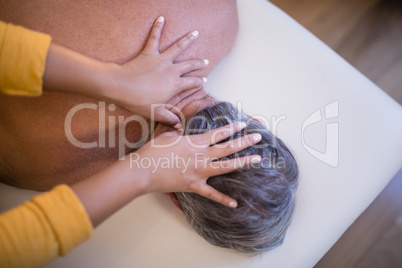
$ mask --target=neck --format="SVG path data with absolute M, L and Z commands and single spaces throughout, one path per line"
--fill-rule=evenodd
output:
M 206 94 L 205 90 L 203 88 L 191 94 L 186 93 L 182 93 L 177 96 L 169 102 L 171 104 L 175 106 L 169 110 L 177 115 L 181 119 L 183 126 L 192 117 L 198 112 L 207 107 L 213 104 L 215 101 L 213 98 Z M 155 137 L 165 132 L 174 130 L 172 128 L 164 124 L 158 123 L 155 128 L 154 137 Z

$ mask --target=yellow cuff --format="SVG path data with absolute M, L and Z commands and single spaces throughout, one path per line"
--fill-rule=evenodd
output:
M 12 95 L 33 96 L 41 96 L 43 83 L 42 80 L 45 68 L 46 59 L 51 40 L 50 36 L 45 34 L 29 30 L 20 26 L 0 22 L 0 91 L 6 94 Z
M 55 188 L 51 191 L 33 198 L 32 202 L 39 206 L 47 217 L 53 229 L 59 245 L 59 255 L 64 256 L 75 247 L 81 243 L 87 240 L 91 237 L 93 229 L 91 222 L 87 213 L 81 202 L 68 185 L 62 185 Z

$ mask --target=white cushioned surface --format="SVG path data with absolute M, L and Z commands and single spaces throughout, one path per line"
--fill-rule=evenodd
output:
M 207 90 L 215 97 L 235 103 L 241 101 L 243 110 L 251 115 L 263 115 L 272 123 L 272 116 L 287 116 L 277 124 L 277 134 L 293 149 L 300 166 L 300 182 L 294 219 L 283 245 L 274 250 L 252 258 L 210 245 L 190 228 L 181 212 L 175 208 L 166 195 L 160 194 L 144 196 L 131 203 L 109 219 L 96 230 L 91 240 L 75 249 L 71 254 L 52 263 L 47 267 L 312 267 L 328 250 L 368 205 L 372 202 L 397 171 L 402 167 L 402 108 L 376 86 L 310 33 L 272 4 L 263 0 L 238 0 L 238 7 L 240 26 L 238 38 L 232 52 L 221 63 L 208 79 Z M 28 199 L 37 193 L 0 185 L 0 210 L 3 211 Z M 314 157 L 306 148 L 324 152 L 327 132 L 326 123 L 333 123 L 328 126 L 329 147 L 337 149 L 335 141 L 339 141 L 339 158 L 333 150 L 331 166 Z M 302 139 L 303 122 L 318 109 L 322 110 L 322 121 L 305 127 L 303 147 Z M 331 106 L 324 114 L 324 106 L 336 102 Z M 325 116 L 330 117 L 332 111 L 333 118 L 325 120 Z

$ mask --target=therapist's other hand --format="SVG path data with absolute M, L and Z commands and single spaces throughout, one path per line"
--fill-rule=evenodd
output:
M 114 95 L 110 97 L 115 103 L 138 114 L 166 124 L 172 126 L 180 123 L 179 118 L 162 105 L 166 103 L 173 97 L 184 90 L 192 90 L 196 91 L 202 87 L 206 80 L 202 77 L 182 76 L 188 73 L 204 68 L 208 65 L 208 60 L 193 60 L 176 63 L 173 61 L 198 37 L 198 32 L 195 31 L 184 36 L 162 53 L 159 52 L 159 46 L 161 34 L 164 23 L 164 17 L 159 17 L 154 24 L 146 45 L 143 51 L 135 58 L 129 62 L 123 65 L 114 65 L 114 70 L 112 76 L 116 90 L 109 92 Z M 161 104 L 153 108 L 153 114 L 151 114 L 151 104 Z
M 224 158 L 257 143 L 261 140 L 261 135 L 257 133 L 250 134 L 236 139 L 227 141 L 223 143 L 219 143 L 245 127 L 245 123 L 238 122 L 198 135 L 181 136 L 178 131 L 165 133 L 155 138 L 153 145 L 150 141 L 134 153 L 130 155 L 130 162 L 135 171 L 144 174 L 147 179 L 145 190 L 147 193 L 152 192 L 193 192 L 215 201 L 226 206 L 233 207 L 237 207 L 237 201 L 223 194 L 207 184 L 207 180 L 209 177 L 231 172 L 235 170 L 261 161 L 261 157 L 257 155 L 247 156 L 240 158 L 215 161 L 218 159 Z M 169 167 L 163 167 L 162 162 L 165 162 L 170 159 Z M 141 168 L 141 163 L 148 165 Z
M 122 161 L 118 161 L 112 165 L 84 180 L 75 183 L 71 187 L 84 206 L 94 226 L 98 225 L 103 221 L 125 205 L 142 195 L 153 192 L 194 192 L 229 207 L 237 207 L 237 202 L 207 184 L 207 179 L 212 176 L 227 173 L 239 168 L 261 161 L 261 156 L 249 156 L 224 161 L 223 158 L 257 143 L 262 139 L 260 134 L 251 134 L 231 141 L 219 143 L 245 127 L 243 123 L 235 123 L 199 135 L 181 136 L 179 132 L 172 132 L 163 134 L 150 141 Z M 213 161 L 216 159 L 223 159 L 220 161 Z

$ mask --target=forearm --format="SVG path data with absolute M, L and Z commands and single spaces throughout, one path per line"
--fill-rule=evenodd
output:
M 47 56 L 45 70 L 43 78 L 44 86 L 44 90 L 57 91 L 61 91 L 71 93 L 76 93 L 85 95 L 96 98 L 109 99 L 113 98 L 113 93 L 112 82 L 112 77 L 111 73 L 113 69 L 118 67 L 112 63 L 106 63 L 96 60 L 90 58 L 53 43 L 51 43 Z
M 140 196 L 147 193 L 147 184 L 149 179 L 147 174 L 145 174 L 146 170 L 138 170 L 133 167 L 131 169 L 129 162 L 125 160 L 115 163 L 101 172 L 94 175 L 87 179 L 72 185 L 71 187 L 84 206 L 89 216 L 94 227 L 98 225 L 121 208 L 131 201 Z

